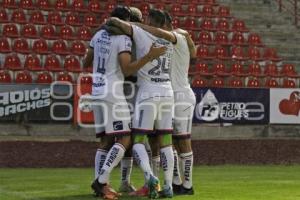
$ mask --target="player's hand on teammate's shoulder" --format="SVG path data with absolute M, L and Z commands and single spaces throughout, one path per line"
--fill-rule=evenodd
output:
M 152 60 L 159 57 L 160 56 L 166 53 L 167 49 L 167 47 L 165 46 L 156 46 L 155 43 L 153 43 L 148 53 L 148 55 L 151 59 Z

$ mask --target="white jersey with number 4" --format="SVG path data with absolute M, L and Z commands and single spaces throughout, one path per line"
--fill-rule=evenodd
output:
M 104 95 L 113 93 L 120 96 L 124 96 L 123 89 L 124 76 L 119 63 L 118 56 L 120 53 L 127 52 L 131 53 L 132 41 L 128 36 L 122 35 L 117 35 L 111 36 L 108 32 L 104 30 L 99 30 L 93 37 L 89 45 L 94 49 L 93 72 L 93 76 L 92 95 Z
M 137 26 L 132 25 L 133 35 L 133 39 L 136 45 L 136 52 L 137 60 L 144 56 L 148 53 L 153 43 L 157 46 L 162 46 L 162 45 L 167 47 L 167 52 L 163 55 L 156 59 L 151 62 L 149 62 L 138 71 L 138 85 L 143 87 L 147 85 L 147 88 L 154 88 L 158 92 L 164 93 L 165 90 L 172 90 L 170 78 L 169 71 L 171 67 L 171 61 L 173 53 L 173 47 L 172 43 L 163 39 L 156 37 L 148 32 Z
M 174 44 L 174 52 L 172 60 L 172 67 L 170 72 L 171 80 L 172 85 L 174 92 L 183 91 L 190 89 L 190 86 L 188 78 L 188 73 L 190 61 L 190 54 L 186 39 L 184 35 L 174 32 L 173 32 L 177 39 L 177 42 L 175 46 Z

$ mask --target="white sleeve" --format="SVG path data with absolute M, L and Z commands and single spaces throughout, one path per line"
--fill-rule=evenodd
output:
M 92 38 L 89 45 L 91 48 L 94 48 L 95 44 L 96 36 L 98 34 L 95 34 Z
M 124 35 L 124 36 L 119 37 L 118 48 L 118 54 L 119 54 L 123 52 L 127 52 L 131 53 L 132 49 L 132 43 L 131 39 L 127 36 Z
M 145 37 L 146 31 L 145 31 L 141 28 L 135 25 L 132 25 L 132 37 L 135 43 L 141 43 Z

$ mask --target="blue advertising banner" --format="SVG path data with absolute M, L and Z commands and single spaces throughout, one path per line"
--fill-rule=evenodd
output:
M 221 123 L 244 124 L 269 124 L 269 101 L 270 93 L 269 89 L 243 88 L 193 88 L 196 98 L 196 103 L 193 122 L 196 123 Z

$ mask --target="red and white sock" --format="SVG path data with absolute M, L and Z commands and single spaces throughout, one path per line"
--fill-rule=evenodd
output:
M 189 189 L 193 186 L 192 182 L 192 178 L 193 162 L 193 152 L 187 152 L 189 153 L 184 153 L 180 154 L 181 161 L 183 173 L 183 186 L 188 189 Z
M 161 163 L 164 174 L 164 182 L 166 187 L 172 187 L 173 174 L 174 164 L 174 154 L 172 146 L 166 146 L 168 147 L 161 148 L 160 152 L 161 158 Z
M 95 157 L 95 179 L 99 176 L 100 172 L 101 169 L 103 165 L 106 158 L 107 152 L 106 150 L 101 149 L 97 149 L 97 151 Z
M 150 164 L 148 155 L 144 144 L 137 143 L 139 144 L 134 144 L 132 149 L 133 151 L 133 156 L 135 160 L 138 165 L 142 170 L 144 173 L 144 177 L 145 175 L 147 182 L 150 178 L 150 175 L 153 175 Z
M 130 183 L 130 179 L 132 170 L 133 162 L 133 158 L 131 157 L 124 157 L 121 161 L 121 168 L 120 166 L 121 172 L 121 182 L 126 182 Z

